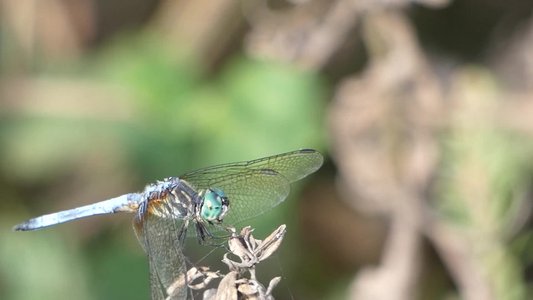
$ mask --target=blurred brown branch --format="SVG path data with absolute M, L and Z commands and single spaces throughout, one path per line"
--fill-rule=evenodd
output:
M 437 164 L 438 152 L 436 136 L 443 110 L 441 91 L 418 48 L 412 29 L 401 13 L 390 11 L 369 13 L 365 18 L 365 38 L 370 47 L 371 65 L 360 78 L 347 79 L 340 87 L 330 111 L 330 125 L 334 146 L 334 155 L 343 183 L 352 194 L 357 194 L 360 201 L 364 200 L 365 207 L 388 215 L 391 221 L 391 229 L 380 266 L 360 273 L 353 285 L 352 294 L 353 299 L 414 299 L 414 287 L 420 273 L 421 233 L 424 219 L 423 202 L 423 193 Z M 361 203 L 352 201 L 353 205 Z
M 330 130 L 333 140 L 333 156 L 339 169 L 342 185 L 353 195 L 350 202 L 359 209 L 368 209 L 389 216 L 391 228 L 380 267 L 359 273 L 353 285 L 352 293 L 353 299 L 413 299 L 420 271 L 422 235 L 428 236 L 444 261 L 459 289 L 460 296 L 465 299 L 498 299 L 501 294 L 494 285 L 495 278 L 489 278 L 476 250 L 490 256 L 490 250 L 479 246 L 478 241 L 491 239 L 481 234 L 475 238 L 460 230 L 453 230 L 453 225 L 433 214 L 429 208 L 427 196 L 432 182 L 438 174 L 442 153 L 439 145 L 442 133 L 451 131 L 460 132 L 467 126 L 466 135 L 477 134 L 469 128 L 497 127 L 530 135 L 530 120 L 531 94 L 498 93 L 484 73 L 468 68 L 449 75 L 454 80 L 450 91 L 445 92 L 418 45 L 414 31 L 402 13 L 393 11 L 385 12 L 374 11 L 365 16 L 365 40 L 370 50 L 370 64 L 363 74 L 344 81 L 338 89 L 330 113 Z M 479 210 L 480 201 L 489 201 L 489 186 L 471 186 L 480 182 L 479 176 L 467 172 L 461 192 L 475 204 L 469 209 L 496 226 L 484 210 Z M 491 245 L 498 247 L 494 240 Z
M 38 54 L 56 59 L 65 57 L 74 58 L 79 56 L 94 34 L 94 26 L 91 6 L 88 1 L 64 1 L 58 0 L 32 1 L 1 0 L 0 5 L 0 26 L 12 29 L 14 43 L 19 50 L 20 62 L 27 60 L 32 61 Z

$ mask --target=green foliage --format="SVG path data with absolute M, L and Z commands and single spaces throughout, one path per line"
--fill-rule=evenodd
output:
M 170 175 L 204 165 L 264 156 L 297 148 L 317 146 L 322 143 L 322 100 L 325 94 L 323 85 L 315 75 L 278 65 L 241 58 L 234 60 L 216 77 L 208 80 L 199 76 L 188 60 L 177 60 L 152 45 L 142 44 L 140 49 L 129 49 L 124 56 L 129 58 L 127 62 L 107 71 L 114 80 L 133 91 L 136 97 L 133 101 L 140 113 L 132 123 L 123 137 L 133 155 L 133 161 L 140 163 L 141 172 L 150 178 Z
M 471 251 L 488 276 L 497 299 L 525 299 L 526 292 L 522 277 L 522 264 L 519 259 L 508 245 L 511 236 L 515 221 L 521 219 L 518 215 L 522 213 L 523 201 L 530 201 L 524 198 L 531 172 L 530 155 L 533 149 L 529 143 L 522 138 L 506 131 L 487 126 L 477 124 L 470 127 L 458 127 L 445 141 L 445 158 L 443 162 L 446 171 L 439 181 L 439 210 L 456 228 L 461 228 L 465 238 L 473 245 Z
M 87 284 L 87 270 L 85 262 L 78 249 L 61 238 L 58 232 L 39 232 L 39 234 L 20 235 L 3 233 L 0 237 L 0 275 L 2 288 L 0 294 L 3 299 L 21 300 L 30 299 L 93 299 L 93 295 L 89 290 Z M 4 218 L 0 224 L 1 228 L 9 228 L 15 222 L 14 218 Z
M 8 205 L 20 208 L 22 200 L 35 203 L 53 199 L 78 178 L 83 186 L 89 185 L 85 195 L 79 194 L 83 202 L 102 200 L 99 186 L 116 183 L 133 181 L 138 190 L 144 184 L 166 176 L 176 176 L 187 171 L 212 164 L 251 159 L 304 147 L 323 148 L 323 109 L 324 85 L 315 75 L 284 66 L 237 57 L 214 77 L 206 78 L 190 54 L 177 52 L 153 37 L 135 39 L 127 38 L 119 40 L 107 49 L 70 69 L 71 74 L 54 75 L 51 71 L 42 73 L 58 82 L 63 78 L 82 78 L 98 85 L 115 87 L 133 97 L 124 102 L 123 110 L 135 112 L 130 117 L 113 119 L 89 117 L 84 118 L 82 112 L 73 116 L 68 114 L 40 115 L 23 114 L 3 115 L 0 124 L 0 177 L 24 186 L 44 186 L 38 195 L 30 193 L 29 198 L 11 198 Z M 27 283 L 28 274 L 14 274 L 15 279 L 6 283 L 7 292 L 0 295 L 13 299 L 66 299 L 76 290 L 76 299 L 89 299 L 145 298 L 148 285 L 145 258 L 136 259 L 118 251 L 116 247 L 99 246 L 101 251 L 95 251 L 90 271 L 97 290 L 89 294 L 86 286 L 77 286 L 86 281 L 77 273 L 82 260 L 78 250 L 66 247 L 67 242 L 57 237 L 52 247 L 47 247 L 39 236 L 50 237 L 41 231 L 30 235 L 15 233 L 26 241 L 22 249 L 50 249 L 50 261 L 36 264 L 28 259 L 27 267 L 35 271 L 34 276 L 44 276 L 55 269 L 49 263 L 56 262 L 56 274 L 73 274 L 60 290 L 53 282 L 46 285 L 52 278 L 39 284 L 32 282 L 32 296 L 16 294 L 30 290 L 21 288 Z M 122 291 L 113 289 L 137 280 L 133 270 L 146 273 L 146 281 L 140 290 Z M 4 249 L 1 258 L 13 262 L 16 256 L 12 249 Z M 57 209 L 59 205 L 48 202 L 41 204 L 48 212 Z M 114 187 L 114 190 L 127 192 L 130 187 Z M 2 274 L 15 267 L 12 262 L 8 268 L 2 268 Z M 80 192 L 78 188 L 65 192 L 70 195 Z M 72 99 L 71 107 L 76 107 L 77 99 Z M 80 101 L 79 113 L 85 109 Z M 16 217 L 22 221 L 28 215 Z M 45 213 L 40 209 L 32 213 Z M 134 235 L 129 229 L 125 234 Z M 66 183 L 60 178 L 72 180 Z M 81 243 L 75 239 L 69 243 Z
M 516 212 L 512 209 L 527 186 L 527 180 L 531 167 L 528 163 L 528 148 L 521 137 L 493 129 L 486 129 L 453 136 L 445 141 L 445 150 L 444 171 L 440 183 L 441 211 L 446 213 L 457 221 L 474 226 L 489 226 L 494 230 L 505 230 L 507 219 L 514 219 L 508 214 Z M 477 192 L 475 188 L 483 189 L 488 188 L 487 199 L 464 199 L 467 193 L 471 192 L 473 196 Z

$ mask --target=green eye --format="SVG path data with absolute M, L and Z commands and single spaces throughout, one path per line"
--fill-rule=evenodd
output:
M 217 188 L 207 189 L 203 197 L 203 202 L 201 207 L 200 214 L 201 218 L 207 221 L 211 221 L 221 222 L 224 216 L 227 211 L 228 206 L 228 202 L 225 193 L 221 190 Z

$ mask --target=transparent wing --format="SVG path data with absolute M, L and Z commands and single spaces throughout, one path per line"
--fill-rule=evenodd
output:
M 311 149 L 303 149 L 249 161 L 238 162 L 218 165 L 197 170 L 180 176 L 180 178 L 196 183 L 200 187 L 206 188 L 221 180 L 228 174 L 237 174 L 245 172 L 252 169 L 268 169 L 273 170 L 282 175 L 291 183 L 301 179 L 314 172 L 320 168 L 323 162 L 323 156 L 315 150 Z
M 150 272 L 150 284 L 152 300 L 175 299 L 189 299 L 190 295 L 187 285 L 186 274 L 187 269 L 186 260 L 183 253 L 183 239 L 186 234 L 186 228 L 187 224 L 181 219 L 172 218 L 166 217 L 162 218 L 151 213 L 146 213 L 142 216 L 137 216 L 134 221 L 134 227 L 138 238 L 148 256 Z M 165 210 L 164 204 L 153 202 L 148 205 L 158 205 L 158 212 Z M 148 211 L 152 210 L 148 207 Z
M 219 188 L 223 190 L 227 196 L 230 202 L 229 210 L 223 221 L 226 225 L 235 225 L 245 220 L 252 218 L 269 210 L 280 203 L 288 196 L 290 189 L 290 184 L 285 177 L 274 171 L 267 169 L 262 169 L 258 170 L 250 170 L 236 174 L 232 174 L 223 178 L 210 186 Z
M 165 300 L 166 298 L 166 294 L 165 289 L 161 284 L 161 282 L 157 274 L 157 271 L 154 263 L 150 260 L 149 261 L 149 272 L 150 272 L 149 276 L 150 284 L 151 300 Z
M 222 189 L 228 197 L 230 202 L 230 208 L 224 220 L 224 224 L 233 225 L 261 214 L 282 202 L 288 195 L 290 188 L 290 183 L 300 179 L 314 172 L 322 165 L 323 159 L 322 155 L 315 150 L 305 149 L 249 161 L 225 164 L 202 169 L 180 176 L 180 178 L 187 181 L 199 190 L 215 187 Z

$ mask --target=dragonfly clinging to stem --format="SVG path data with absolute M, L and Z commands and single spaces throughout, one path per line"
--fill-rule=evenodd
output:
M 174 284 L 179 277 L 184 275 L 186 271 L 185 258 L 182 251 L 185 237 L 190 224 L 194 224 L 198 238 L 202 243 L 212 237 L 212 231 L 224 226 L 231 226 L 261 214 L 282 202 L 289 194 L 290 184 L 305 177 L 319 169 L 323 162 L 323 156 L 313 149 L 304 149 L 248 161 L 217 165 L 190 172 L 178 177 L 170 177 L 146 186 L 143 192 L 130 193 L 92 204 L 34 218 L 15 226 L 13 230 L 22 231 L 34 230 L 90 216 L 123 212 L 135 213 L 134 222 L 135 232 L 149 259 L 152 299 L 185 299 L 189 296 L 186 286 L 176 288 Z

